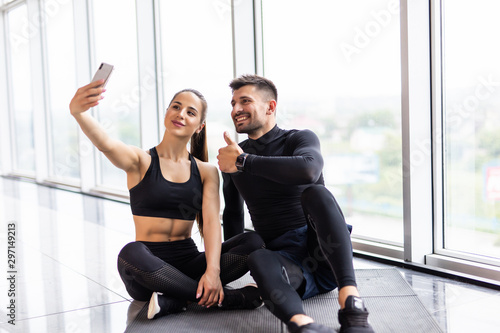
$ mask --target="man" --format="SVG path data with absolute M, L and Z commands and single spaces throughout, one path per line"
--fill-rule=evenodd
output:
M 228 133 L 224 133 L 227 146 L 220 149 L 218 157 L 220 169 L 223 173 L 225 206 L 223 215 L 224 235 L 226 239 L 243 231 L 243 201 L 247 205 L 255 231 L 262 237 L 267 247 L 253 252 L 248 259 L 251 274 L 257 283 L 263 300 L 270 311 L 287 325 L 290 332 L 334 332 L 329 328 L 318 324 L 304 312 L 301 300 L 339 288 L 339 301 L 341 309 L 338 314 L 342 332 L 374 332 L 367 321 L 368 313 L 357 290 L 352 260 L 352 248 L 349 232 L 341 211 L 333 196 L 325 187 L 322 173 L 323 161 L 317 136 L 309 130 L 282 130 L 276 124 L 277 89 L 270 80 L 256 75 L 244 75 L 232 81 L 230 85 L 233 91 L 231 116 L 238 133 L 246 133 L 249 138 L 238 145 L 229 137 Z

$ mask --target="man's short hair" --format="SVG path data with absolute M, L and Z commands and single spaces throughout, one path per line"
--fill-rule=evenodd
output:
M 239 77 L 235 79 L 233 79 L 229 85 L 233 92 L 239 89 L 244 86 L 248 85 L 252 85 L 257 86 L 258 90 L 266 92 L 268 95 L 270 100 L 274 100 L 277 101 L 277 94 L 278 96 L 277 90 L 273 82 L 270 80 L 261 76 L 251 74 L 247 74 Z

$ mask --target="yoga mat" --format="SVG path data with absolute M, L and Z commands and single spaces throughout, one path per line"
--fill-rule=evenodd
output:
M 418 298 L 410 286 L 395 268 L 388 269 L 359 269 L 355 271 L 359 290 L 370 313 L 369 320 L 375 332 L 387 333 L 391 332 L 420 333 L 442 332 L 439 326 Z M 253 310 L 242 310 L 222 311 L 218 309 L 205 309 L 195 304 L 191 304 L 186 312 L 170 315 L 153 320 L 147 320 L 147 302 L 133 321 L 127 326 L 126 333 L 161 332 L 215 332 L 219 333 L 240 332 L 284 333 L 288 332 L 285 326 L 264 307 Z M 305 311 L 317 322 L 337 330 L 340 328 L 337 317 L 339 307 L 337 299 L 337 290 L 328 293 L 319 295 L 303 301 Z M 235 288 L 239 288 L 253 281 L 252 277 L 248 274 L 229 285 Z

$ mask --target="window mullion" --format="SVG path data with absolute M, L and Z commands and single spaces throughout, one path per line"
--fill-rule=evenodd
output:
M 432 194 L 432 143 L 431 130 L 430 55 L 429 2 L 402 0 L 401 5 L 401 45 L 402 67 L 402 123 L 403 155 L 403 192 L 404 214 L 404 261 L 425 264 L 425 255 L 432 253 Z
M 0 116 L 4 121 L 0 122 L 0 155 L 1 157 L 0 174 L 7 174 L 11 173 L 13 169 L 12 146 L 13 143 L 11 129 L 13 128 L 12 119 L 10 116 L 11 105 L 10 104 L 12 99 L 10 95 L 11 93 L 8 82 L 9 78 L 7 70 L 7 60 L 8 52 L 0 52 L 0 100 L 4 101 L 4 107 L 0 108 Z M 5 46 L 4 50 L 8 50 L 7 43 L 7 28 L 6 16 L 3 11 L 0 15 L 0 45 Z
M 234 72 L 234 76 L 236 77 L 243 74 L 249 74 L 256 73 L 256 62 L 255 57 L 256 53 L 255 48 L 255 31 L 254 6 L 253 1 L 236 1 L 232 0 L 232 5 L 233 42 Z
M 139 101 L 140 115 L 140 120 L 141 144 L 142 148 L 147 149 L 157 144 L 160 140 L 159 131 L 151 130 L 159 127 L 159 119 L 158 114 L 161 113 L 158 105 L 157 74 L 158 72 L 156 64 L 156 41 L 154 9 L 154 2 L 152 1 L 138 1 L 136 6 L 137 14 L 137 35 L 140 36 L 137 41 L 138 45 L 139 77 L 139 92 L 141 97 Z
M 27 0 L 28 19 L 30 26 L 30 57 L 32 81 L 33 107 L 33 127 L 35 158 L 35 180 L 40 183 L 45 181 L 48 176 L 48 161 L 47 138 L 47 125 L 46 112 L 47 108 L 45 94 L 45 89 L 36 89 L 36 87 L 46 87 L 44 77 L 44 51 L 42 34 L 43 34 L 43 20 L 40 1 L 34 0 Z
M 77 65 L 76 72 L 76 76 L 77 86 L 81 86 L 88 83 L 91 78 L 90 40 L 89 29 L 89 14 L 88 1 L 84 0 L 76 0 L 73 4 L 75 32 L 75 40 L 79 42 L 75 43 L 76 48 L 75 52 Z M 96 173 L 95 150 L 93 145 L 90 140 L 86 137 L 80 129 L 78 131 L 80 170 L 81 188 L 82 192 L 89 193 L 96 185 Z

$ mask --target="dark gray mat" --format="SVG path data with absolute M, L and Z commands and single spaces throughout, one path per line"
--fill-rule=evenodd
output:
M 356 273 L 359 290 L 370 312 L 370 322 L 376 332 L 424 332 L 429 333 L 442 331 L 408 284 L 396 269 L 358 269 Z M 126 333 L 147 332 L 215 332 L 219 333 L 232 332 L 248 332 L 283 333 L 287 332 L 286 327 L 278 320 L 264 307 L 254 310 L 222 311 L 215 309 L 204 309 L 196 305 L 190 305 L 186 312 L 170 315 L 154 320 L 147 320 L 147 302 L 135 319 L 127 326 Z M 320 323 L 335 329 L 339 328 L 337 313 L 339 306 L 337 300 L 337 291 L 317 296 L 304 301 L 305 312 Z M 253 281 L 248 274 L 241 278 L 230 285 L 237 288 Z
M 370 313 L 369 320 L 375 331 L 384 333 L 395 332 L 414 333 L 424 333 L 443 332 L 439 326 L 418 298 L 410 286 L 396 269 L 361 269 L 356 271 L 359 292 L 362 296 Z M 337 329 L 341 328 L 336 317 L 339 309 L 337 289 L 335 291 L 308 299 L 303 302 L 305 311 L 319 323 Z

